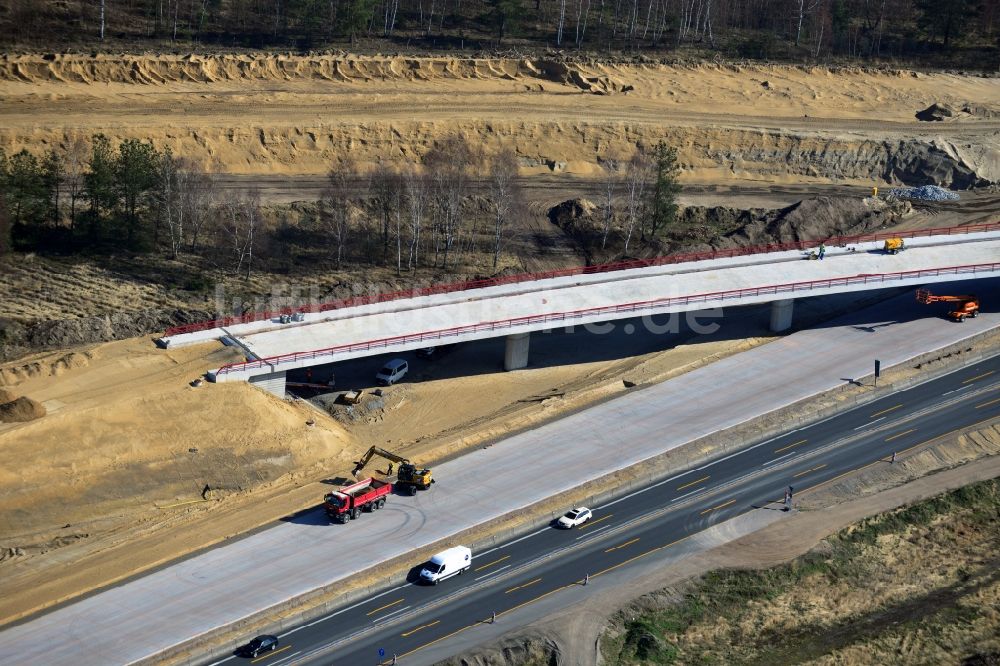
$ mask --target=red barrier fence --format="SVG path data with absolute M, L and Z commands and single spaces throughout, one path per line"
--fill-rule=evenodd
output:
M 372 295 L 351 297 L 325 303 L 228 317 L 173 327 L 165 331 L 165 337 L 245 323 L 269 320 L 284 314 L 313 313 L 416 297 L 577 275 L 585 275 L 695 261 L 743 256 L 773 252 L 814 248 L 821 242 L 831 246 L 840 246 L 866 242 L 875 242 L 891 238 L 907 238 L 1000 231 L 1000 223 L 919 230 L 890 232 L 834 237 L 821 241 L 812 240 L 679 254 L 643 259 L 533 273 L 526 273 L 485 279 L 443 284 Z
M 869 274 L 785 284 L 658 299 L 647 301 L 508 319 L 342 345 L 313 351 L 297 352 L 249 361 L 228 364 L 218 369 L 216 375 L 277 365 L 302 360 L 313 360 L 338 353 L 379 349 L 402 343 L 436 341 L 452 336 L 484 331 L 494 331 L 534 324 L 561 324 L 585 317 L 637 312 L 654 308 L 714 302 L 757 296 L 781 296 L 814 289 L 861 284 L 876 284 L 918 278 L 1000 271 L 1000 262 L 992 263 L 881 274 Z

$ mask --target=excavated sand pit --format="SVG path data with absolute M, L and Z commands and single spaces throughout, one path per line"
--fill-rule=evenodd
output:
M 599 176 L 609 160 L 627 160 L 636 145 L 648 146 L 661 139 L 678 148 L 684 181 L 722 183 L 766 179 L 773 182 L 930 182 L 959 189 L 1000 179 L 1000 124 L 992 110 L 1000 107 L 1000 87 L 996 79 L 892 70 L 834 69 L 780 66 L 569 63 L 533 60 L 327 56 L 8 55 L 0 59 L 0 146 L 8 151 L 54 147 L 101 132 L 115 139 L 144 138 L 227 174 L 321 174 L 349 157 L 363 167 L 386 161 L 398 165 L 416 160 L 443 136 L 457 132 L 490 149 L 509 143 L 517 149 L 523 175 L 556 173 L 585 177 Z M 922 123 L 915 114 L 933 104 L 978 110 L 956 116 L 947 123 Z

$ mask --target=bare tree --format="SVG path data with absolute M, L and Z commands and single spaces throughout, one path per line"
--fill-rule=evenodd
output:
M 179 187 L 185 220 L 191 232 L 191 252 L 197 251 L 199 238 L 210 217 L 210 212 L 215 203 L 216 193 L 216 182 L 213 175 L 193 162 L 183 160 L 179 167 L 180 180 Z
M 76 209 L 77 203 L 85 194 L 85 175 L 87 171 L 90 151 L 86 141 L 80 137 L 75 137 L 67 148 L 63 156 L 63 165 L 64 183 L 66 187 L 66 193 L 69 198 L 70 206 L 70 228 L 75 230 L 76 218 Z
M 645 206 L 645 191 L 651 176 L 651 167 L 650 160 L 641 150 L 637 150 L 630 160 L 626 168 L 625 179 L 626 211 L 625 237 L 624 252 L 627 254 L 631 238 L 637 225 L 641 220 Z
M 341 267 L 349 234 L 351 218 L 350 186 L 349 175 L 354 173 L 352 163 L 345 163 L 338 169 L 333 169 L 328 173 L 327 184 L 321 199 L 321 208 L 320 219 L 333 238 L 336 251 L 335 256 L 336 268 Z
M 566 14 L 566 0 L 560 0 L 560 6 L 558 18 L 557 33 L 556 44 L 561 47 Z
M 251 276 L 253 253 L 257 230 L 261 222 L 261 216 L 259 204 L 260 196 L 256 189 L 252 189 L 239 196 L 231 196 L 222 204 L 222 225 L 228 234 L 234 261 L 234 275 L 241 275 L 245 267 L 245 275 L 248 280 Z
M 586 32 L 588 19 L 591 6 L 591 0 L 577 0 L 576 30 L 575 43 L 578 49 L 581 47 Z M 586 7 L 584 10 L 584 2 L 586 2 Z M 582 27 L 581 25 L 582 18 Z
M 100 40 L 103 41 L 105 32 L 105 0 L 100 0 Z
M 406 191 L 406 200 L 410 231 L 410 240 L 407 264 L 407 269 L 412 270 L 419 262 L 419 251 L 421 235 L 428 202 L 428 188 L 429 184 L 426 175 L 414 167 L 410 167 L 403 174 Z
M 425 163 L 431 174 L 435 204 L 434 209 L 436 216 L 435 263 L 439 254 L 443 255 L 441 268 L 447 268 L 449 256 L 460 230 L 461 220 L 461 207 L 469 187 L 471 172 L 478 166 L 482 155 L 475 149 L 460 135 L 451 135 L 433 147 L 424 158 Z
M 199 237 L 208 220 L 214 203 L 215 189 L 214 179 L 197 164 L 187 159 L 174 157 L 168 149 L 161 153 L 157 167 L 158 189 L 158 224 L 162 221 L 167 233 L 171 259 L 177 259 L 185 246 L 189 246 L 191 252 L 195 252 L 198 245 Z
M 372 175 L 370 182 L 371 194 L 376 198 L 378 205 L 379 226 L 381 230 L 382 262 L 387 263 L 391 232 L 391 224 L 393 212 L 393 201 L 399 191 L 396 174 L 384 163 L 380 163 Z
M 493 215 L 493 239 L 492 248 L 494 269 L 498 267 L 500 253 L 507 236 L 514 212 L 519 209 L 522 203 L 522 194 L 517 181 L 518 171 L 518 161 L 513 149 L 507 147 L 491 158 L 489 170 L 489 182 L 490 188 L 489 197 Z
M 185 226 L 184 212 L 178 186 L 178 160 L 173 157 L 171 152 L 168 148 L 158 155 L 156 167 L 156 206 L 157 210 L 156 223 L 158 230 L 161 222 L 166 228 L 172 259 L 177 259 L 185 238 L 184 234 Z
M 819 0 L 798 0 L 798 11 L 796 37 L 795 42 L 795 46 L 799 46 L 805 17 L 816 9 L 819 4 Z M 879 16 L 879 21 L 881 21 L 881 13 Z
M 606 174 L 604 182 L 603 199 L 602 204 L 603 210 L 602 249 L 606 248 L 607 241 L 612 227 L 615 211 L 615 200 L 618 189 L 621 183 L 621 177 L 617 161 L 608 159 L 605 163 Z

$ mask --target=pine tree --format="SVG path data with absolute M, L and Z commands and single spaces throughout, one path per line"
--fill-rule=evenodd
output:
M 655 182 L 651 192 L 651 200 L 649 204 L 649 214 L 647 218 L 647 224 L 643 226 L 643 240 L 656 240 L 660 234 L 676 221 L 678 207 L 677 199 L 680 189 L 677 179 L 679 170 L 676 149 L 668 146 L 661 140 L 653 150 L 653 158 L 655 173 Z

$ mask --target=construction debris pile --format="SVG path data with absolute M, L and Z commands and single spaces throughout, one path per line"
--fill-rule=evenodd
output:
M 888 195 L 900 199 L 913 199 L 931 201 L 950 201 L 959 199 L 959 194 L 955 192 L 933 185 L 926 185 L 919 187 L 909 187 L 893 188 L 888 191 Z

